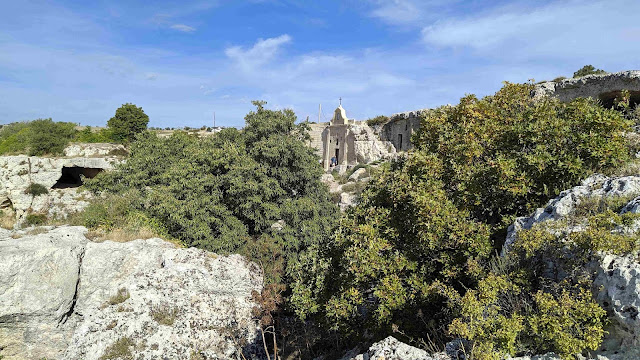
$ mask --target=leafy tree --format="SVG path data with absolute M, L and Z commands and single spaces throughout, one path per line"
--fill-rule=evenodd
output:
M 94 132 L 90 126 L 86 126 L 86 127 L 77 133 L 75 141 L 79 142 L 88 143 L 104 143 L 113 142 L 114 140 L 112 131 L 108 128 L 104 128 Z
M 434 155 L 441 161 L 445 188 L 451 200 L 458 206 L 469 211 L 477 220 L 500 226 L 504 223 L 510 223 L 513 216 L 522 216 L 594 172 L 618 167 L 630 158 L 624 133 L 631 129 L 632 122 L 626 119 L 617 111 L 603 108 L 594 100 L 581 98 L 565 104 L 550 98 L 535 100 L 530 97 L 534 84 L 507 84 L 494 95 L 479 99 L 472 95 L 462 98 L 459 105 L 442 107 L 429 112 L 424 118 L 413 140 L 418 151 Z
M 137 208 L 160 226 L 161 230 L 191 246 L 195 246 L 221 253 L 241 252 L 249 255 L 268 269 L 266 274 L 270 282 L 281 282 L 288 262 L 296 260 L 298 252 L 328 235 L 336 208 L 330 201 L 326 187 L 319 180 L 322 170 L 313 151 L 301 140 L 307 136 L 303 127 L 295 124 L 296 117 L 291 110 L 274 111 L 265 109 L 258 101 L 257 110 L 247 115 L 245 131 L 226 129 L 211 137 L 201 138 L 179 131 L 167 138 L 159 138 L 153 133 L 143 133 L 132 143 L 128 160 L 115 171 L 101 174 L 86 185 L 94 191 L 121 194 L 133 189 L 138 190 L 140 199 Z M 281 227 L 271 227 L 279 221 L 283 221 Z
M 586 65 L 579 69 L 578 71 L 574 72 L 573 78 L 577 78 L 589 75 L 596 74 L 596 75 L 601 74 L 606 74 L 606 71 L 600 69 L 596 69 L 593 65 Z
M 130 103 L 126 103 L 116 110 L 115 116 L 110 119 L 107 124 L 112 133 L 114 139 L 121 142 L 128 142 L 133 140 L 137 134 L 146 130 L 150 118 L 144 112 L 142 108 Z
M 50 119 L 38 119 L 32 121 L 20 123 L 15 123 L 4 126 L 0 132 L 0 154 L 13 153 L 26 153 L 33 156 L 37 156 L 47 154 L 60 154 L 76 134 L 74 123 L 54 122 Z
M 380 173 L 363 193 L 359 204 L 347 213 L 331 239 L 308 250 L 289 272 L 295 281 L 291 303 L 300 318 L 317 320 L 331 329 L 360 338 L 367 334 L 376 339 L 396 332 L 408 340 L 445 342 L 448 336 L 462 336 L 476 342 L 478 354 L 484 353 L 488 359 L 521 352 L 555 350 L 565 355 L 596 346 L 602 336 L 602 313 L 581 286 L 589 276 L 579 276 L 568 280 L 542 277 L 550 258 L 522 255 L 514 262 L 524 264 L 497 271 L 488 265 L 492 239 L 497 251 L 503 243 L 505 226 L 516 216 L 524 215 L 595 171 L 605 171 L 621 165 L 631 157 L 625 136 L 633 124 L 617 111 L 603 108 L 594 100 L 578 99 L 566 104 L 553 99 L 533 100 L 530 95 L 534 84 L 507 84 L 494 95 L 479 99 L 472 95 L 462 98 L 459 105 L 441 107 L 427 113 L 413 139 L 415 150 Z M 579 262 L 557 272 L 577 274 L 584 264 Z M 545 346 L 528 336 L 534 330 L 543 335 Z M 535 234 L 529 244 L 549 243 L 541 234 Z M 566 254 L 552 259 L 577 259 L 582 257 Z M 579 335 L 569 330 L 583 326 L 588 330 Z M 600 233 L 593 238 L 609 239 Z M 564 243 L 558 240 L 556 250 Z
M 361 202 L 346 215 L 333 237 L 312 253 L 307 254 L 296 269 L 292 270 L 297 278 L 292 302 L 298 314 L 304 319 L 317 313 L 330 328 L 361 337 L 365 331 L 382 336 L 395 329 L 409 336 L 420 337 L 427 332 L 436 337 L 452 319 L 446 307 L 447 299 L 460 297 L 466 287 L 471 287 L 483 274 L 483 263 L 491 252 L 488 227 L 472 220 L 466 211 L 458 210 L 449 199 L 437 174 L 442 165 L 436 157 L 416 154 L 405 161 L 401 161 L 384 171 L 374 184 L 363 193 Z M 421 319 L 416 319 L 416 314 L 421 314 Z

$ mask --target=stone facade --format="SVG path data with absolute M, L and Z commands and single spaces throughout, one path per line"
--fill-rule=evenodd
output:
M 615 73 L 599 75 L 590 75 L 578 78 L 567 79 L 557 82 L 550 81 L 541 83 L 536 86 L 533 95 L 534 97 L 547 96 L 554 97 L 564 102 L 572 100 L 581 97 L 590 97 L 600 100 L 606 108 L 613 106 L 614 99 L 619 96 L 622 90 L 629 90 L 631 97 L 631 101 L 634 105 L 640 103 L 640 71 L 633 70 Z
M 336 169 L 340 172 L 346 171 L 346 169 L 360 163 L 367 163 L 385 158 L 396 151 L 390 142 L 382 141 L 366 123 L 347 118 L 345 109 L 340 105 L 335 111 L 332 120 L 324 129 L 321 134 L 322 144 L 322 162 L 323 166 L 326 171 Z M 337 166 L 332 166 L 332 158 L 336 158 Z M 319 124 L 315 124 L 317 129 Z
M 413 146 L 410 139 L 420 124 L 420 118 L 427 109 L 395 114 L 390 117 L 390 121 L 384 124 L 371 127 L 364 121 L 356 121 L 347 117 L 345 109 L 340 105 L 335 111 L 332 120 L 328 123 L 321 123 L 309 124 L 311 140 L 309 144 L 320 157 L 324 168 L 327 171 L 335 169 L 331 164 L 331 158 L 336 157 L 338 172 L 361 163 L 368 163 L 393 156 L 397 152 L 410 150 Z
M 420 110 L 394 114 L 390 117 L 390 121 L 383 125 L 380 131 L 380 139 L 384 141 L 388 141 L 392 143 L 397 151 L 407 151 L 414 147 L 411 141 L 413 133 L 416 132 L 420 125 L 420 119 L 429 109 L 422 109 Z
M 329 170 L 331 163 L 331 159 L 335 157 L 338 165 L 345 167 L 350 164 L 355 164 L 354 137 L 350 125 L 355 122 L 347 118 L 345 109 L 340 105 L 335 111 L 329 126 L 322 132 L 323 146 L 323 163 L 325 170 Z

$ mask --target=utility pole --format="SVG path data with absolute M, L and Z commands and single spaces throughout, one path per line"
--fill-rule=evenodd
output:
M 213 124 L 214 130 L 215 132 L 216 124 L 216 117 L 215 112 L 214 110 L 213 117 Z
M 321 104 L 319 104 L 319 108 L 318 119 L 318 123 L 321 123 Z

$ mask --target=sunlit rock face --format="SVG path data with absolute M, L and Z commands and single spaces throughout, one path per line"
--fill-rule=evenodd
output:
M 43 214 L 52 217 L 64 218 L 69 214 L 79 211 L 88 205 L 87 201 L 92 195 L 79 189 L 84 178 L 92 178 L 102 171 L 112 170 L 117 163 L 121 162 L 124 149 L 121 145 L 113 145 L 103 144 L 103 147 L 83 146 L 76 144 L 65 149 L 65 153 L 76 155 L 78 157 L 40 157 L 23 155 L 11 156 L 0 156 L 0 209 L 15 216 L 17 224 L 21 224 L 29 213 Z M 38 184 L 47 189 L 47 193 L 38 195 L 30 194 L 27 189 L 33 184 Z
M 242 350 L 249 357 L 256 352 L 257 323 L 252 319 L 252 292 L 262 289 L 262 275 L 259 269 L 239 255 L 221 256 L 196 248 L 184 249 L 160 239 L 137 240 L 125 243 L 107 241 L 96 244 L 85 237 L 86 229 L 82 227 L 58 227 L 45 230 L 0 232 L 0 353 L 6 359 L 98 359 L 124 348 L 135 359 L 186 359 L 198 355 L 208 359 L 237 358 Z
M 624 89 L 630 92 L 632 104 L 636 104 L 640 103 L 640 71 L 634 70 L 608 74 L 598 75 L 589 75 L 573 79 L 566 79 L 556 82 L 550 81 L 537 84 L 533 94 L 534 97 L 548 96 L 556 98 L 561 101 L 566 102 L 581 97 L 585 98 L 589 97 L 600 100 L 606 108 L 614 105 L 615 98 L 619 96 Z

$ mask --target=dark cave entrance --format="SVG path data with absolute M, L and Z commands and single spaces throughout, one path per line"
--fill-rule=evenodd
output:
M 609 92 L 598 94 L 598 98 L 603 106 L 603 107 L 607 108 L 611 108 L 615 105 L 614 103 L 616 98 L 620 98 L 621 94 L 621 91 L 613 91 Z M 629 91 L 630 95 L 630 104 L 632 108 L 639 104 L 640 104 L 640 91 Z
M 82 177 L 83 176 L 87 178 L 93 178 L 99 173 L 103 171 L 103 169 L 97 168 L 73 167 L 63 167 L 61 176 L 56 183 L 51 189 L 56 189 L 75 188 L 79 187 L 83 184 Z

